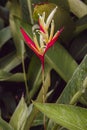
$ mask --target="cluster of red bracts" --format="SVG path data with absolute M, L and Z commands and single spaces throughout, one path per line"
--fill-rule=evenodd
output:
M 44 11 L 41 17 L 39 14 L 39 28 L 38 32 L 40 37 L 38 38 L 40 39 L 38 43 L 37 37 L 35 33 L 33 35 L 33 40 L 29 37 L 25 30 L 21 27 L 20 29 L 26 43 L 29 47 L 30 48 L 34 51 L 34 53 L 38 56 L 41 61 L 42 66 L 42 70 L 44 70 L 44 58 L 45 54 L 50 47 L 52 47 L 57 40 L 63 30 L 63 28 L 59 30 L 54 34 L 54 22 L 53 17 L 57 9 L 57 8 L 58 7 L 54 8 L 48 17 L 45 23 L 45 13 Z M 49 27 L 50 29 L 50 34 L 49 31 Z M 52 25 L 51 26 L 51 27 L 48 26 Z

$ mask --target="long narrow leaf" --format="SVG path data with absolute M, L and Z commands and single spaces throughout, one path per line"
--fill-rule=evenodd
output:
M 24 125 L 26 120 L 29 113 L 27 112 L 29 112 L 28 109 L 28 108 L 25 102 L 23 97 L 22 97 L 17 107 L 10 120 L 10 124 L 12 125 L 15 130 L 23 130 Z
M 69 6 L 71 11 L 79 18 L 83 17 L 83 16 L 87 15 L 87 5 L 83 2 L 79 0 L 68 0 Z
M 18 29 L 17 26 L 18 28 L 17 24 L 19 23 L 15 23 L 14 16 L 16 16 L 21 17 L 21 13 L 19 7 L 20 9 L 20 6 L 17 0 L 11 2 L 10 15 L 10 20 L 9 18 L 11 30 L 15 45 L 16 46 L 17 54 L 19 58 L 23 58 L 25 52 L 24 43 L 20 38 L 17 32 Z
M 16 82 L 20 81 L 18 82 L 24 82 L 24 74 L 22 73 L 17 73 L 13 74 L 3 70 L 0 70 L 0 81 L 9 81 L 14 82 L 12 81 Z
M 71 77 L 74 71 L 77 67 L 78 66 L 74 59 L 70 56 L 70 55 L 62 46 L 62 44 L 61 46 L 58 42 L 54 44 L 56 45 L 55 46 L 49 50 L 49 51 L 46 55 L 46 60 L 51 67 L 55 70 L 56 70 L 57 73 L 67 82 Z
M 87 75 L 87 56 L 85 56 L 84 60 L 82 62 L 79 66 L 75 71 L 71 79 L 68 83 L 64 90 L 60 96 L 57 102 L 59 103 L 63 103 L 67 104 L 68 103 L 69 105 L 71 98 L 72 100 L 72 98 L 78 91 L 82 89 L 83 83 Z
M 47 116 L 53 120 L 55 122 L 61 125 L 62 126 L 63 126 L 70 130 L 86 130 L 87 128 L 87 109 L 82 108 L 68 105 L 58 104 L 60 105 L 56 104 L 43 104 L 34 102 L 34 105 L 42 112 Z
M 16 52 L 13 52 L 9 54 L 0 59 L 0 69 L 4 69 L 3 70 L 8 72 L 15 68 L 16 67 L 21 63 L 21 59 L 17 57 L 17 56 Z
M 12 37 L 10 27 L 9 26 L 5 28 L 1 30 L 0 31 L 0 48 Z
M 65 88 L 61 94 L 57 101 L 57 103 L 69 104 L 74 96 L 75 94 L 80 92 L 80 89 L 82 91 L 83 82 L 85 79 L 87 75 L 87 55 L 82 62 L 77 68 L 73 74 L 71 79 L 69 81 Z M 80 98 L 82 95 L 83 94 L 79 95 L 80 96 L 76 98 L 78 99 L 75 99 L 73 103 L 77 103 L 78 101 L 79 99 L 80 101 Z M 53 125 L 52 127 L 56 126 L 57 125 Z M 50 127 L 49 125 L 48 128 Z
M 14 130 L 11 126 L 10 124 L 5 121 L 0 117 L 0 130 Z

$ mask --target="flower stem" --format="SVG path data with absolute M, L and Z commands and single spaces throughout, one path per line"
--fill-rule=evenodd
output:
M 44 66 L 43 68 L 44 64 L 42 64 L 42 84 L 43 96 L 43 103 L 45 103 L 45 89 L 44 85 L 45 79 L 44 70 Z M 46 119 L 45 114 L 43 118 L 44 130 L 46 130 Z
M 26 89 L 26 94 L 25 98 L 27 99 L 29 94 L 28 87 L 26 74 L 25 67 L 24 58 L 22 58 L 22 65 L 24 76 L 25 85 Z

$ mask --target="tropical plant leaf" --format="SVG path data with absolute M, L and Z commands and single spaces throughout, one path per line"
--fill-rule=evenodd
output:
M 4 21 L 1 17 L 0 19 L 0 30 L 3 29 L 4 25 Z
M 21 59 L 18 58 L 16 52 L 12 51 L 14 52 L 12 52 L 0 59 L 0 69 L 4 70 L 4 71 L 8 72 L 15 68 L 16 67 L 21 63 Z
M 12 81 L 16 82 L 21 81 L 19 82 L 24 82 L 24 74 L 22 73 L 17 73 L 13 74 L 9 72 L 2 70 L 0 70 L 0 81 L 9 81 L 14 82 Z
M 59 0 L 53 1 L 55 0 L 47 0 L 50 2 L 55 3 L 59 8 L 59 6 L 68 11 L 70 10 L 68 3 L 68 1 L 62 0 L 61 1 Z
M 13 15 L 13 18 L 17 27 L 17 34 L 23 39 L 20 29 L 20 27 L 24 28 L 31 38 L 33 37 L 32 28 L 32 26 L 23 20 L 19 17 L 15 15 Z
M 5 28 L 4 27 L 1 31 L 0 29 L 0 48 L 12 37 L 10 27 L 9 26 Z
M 70 80 L 62 93 L 58 99 L 57 103 L 62 103 L 69 104 L 72 98 L 77 92 L 83 88 L 84 89 L 82 86 L 83 86 L 83 83 L 87 75 L 87 55 L 86 55 L 82 62 L 78 67 L 73 74 L 72 78 Z
M 29 113 L 28 109 L 23 97 L 22 97 L 16 109 L 11 118 L 9 124 L 10 122 L 10 126 L 11 124 L 15 130 L 23 130 L 24 125 L 26 120 Z
M 14 130 L 10 124 L 5 121 L 0 117 L 0 130 Z
M 43 125 L 43 114 L 40 112 L 39 111 L 34 121 L 33 122 L 32 126 L 35 126 L 33 127 Z
M 2 91 L 0 94 L 0 103 L 1 101 L 3 105 L 1 105 L 1 110 L 3 119 L 7 119 L 9 120 L 10 116 L 10 114 L 11 116 L 14 111 L 16 107 L 16 101 L 12 93 L 10 92 Z M 3 89 L 3 88 L 1 85 L 2 89 Z M 3 106 L 4 106 L 4 107 L 3 108 Z M 6 121 L 7 121 L 8 120 L 6 120 Z
M 84 96 L 82 95 L 86 96 L 86 94 L 84 94 L 87 93 L 85 89 L 85 92 L 85 93 L 83 93 L 82 92 L 84 88 L 82 88 L 83 84 L 84 81 L 87 75 L 87 56 L 85 56 L 84 60 L 82 62 L 77 68 L 73 74 L 71 78 L 67 84 L 65 88 L 61 94 L 57 101 L 57 103 L 62 103 L 67 104 L 72 103 L 70 104 L 75 104 L 82 99 L 80 98 Z M 57 125 L 55 124 L 53 125 L 51 126 L 54 127 Z M 84 104 L 87 105 L 86 100 Z M 50 125 L 49 127 L 50 123 L 48 126 L 49 129 Z M 52 120 L 51 123 L 52 125 Z
M 85 29 L 85 31 L 79 34 L 73 41 L 70 47 L 70 51 L 71 55 L 75 58 L 73 59 L 76 59 L 76 61 L 81 61 L 87 53 L 87 32 Z
M 37 90 L 37 86 L 39 86 L 41 82 L 42 78 L 41 80 L 41 64 L 39 59 L 34 55 L 31 60 L 29 64 L 27 77 L 29 80 L 29 82 L 28 82 L 30 90 L 35 87 Z
M 75 35 L 76 35 L 87 29 L 87 15 L 85 15 L 85 16 L 81 18 L 78 20 L 77 19 L 76 26 Z
M 34 105 L 42 112 L 48 117 L 50 118 L 55 122 L 61 125 L 62 126 L 63 126 L 70 130 L 86 130 L 87 126 L 87 109 L 82 108 L 74 106 L 59 104 L 46 104 L 38 103 L 34 102 Z
M 51 2 L 58 4 L 57 5 L 63 6 L 62 7 L 69 10 L 79 18 L 80 18 L 86 15 L 87 13 L 87 6 L 84 2 L 77 0 L 72 0 L 74 1 L 70 0 L 66 0 L 68 1 L 63 0 L 59 1 L 61 0 L 55 0 L 57 1 L 51 0 L 48 1 Z M 83 11 L 80 11 L 81 10 Z
M 25 49 L 23 40 L 21 40 L 17 32 L 18 29 L 17 26 L 18 28 L 17 24 L 19 23 L 15 23 L 14 16 L 21 17 L 22 19 L 20 9 L 18 8 L 20 8 L 19 4 L 17 0 L 13 1 L 12 0 L 10 7 L 10 20 L 9 18 L 11 30 L 14 41 L 16 48 L 18 57 L 22 59 L 24 57 Z
M 75 0 L 71 1 L 73 0 L 67 0 L 69 5 L 70 11 L 74 14 L 79 18 L 83 17 L 83 16 L 87 15 L 87 6 L 83 1 Z
M 32 0 L 32 4 L 33 2 L 35 6 L 37 4 L 41 4 L 41 2 L 43 3 L 44 1 L 45 2 L 46 2 L 48 1 L 44 0 L 42 1 L 42 0 L 36 0 Z
M 0 18 L 4 19 L 3 20 L 3 25 L 5 24 L 8 25 L 9 21 L 9 11 L 7 7 L 5 6 L 2 6 L 2 4 L 0 4 Z M 2 22 L 1 24 L 0 22 L 0 30 L 1 28 Z M 5 5 L 6 2 L 4 0 L 4 5 Z M 3 26 L 3 27 L 4 27 L 5 26 Z
M 54 47 L 49 50 L 46 55 L 46 60 L 49 65 L 63 78 L 67 83 L 68 81 L 71 77 L 74 71 L 77 67 L 78 66 L 74 59 L 70 56 L 70 55 L 62 46 L 62 44 L 61 46 L 58 42 L 56 43 L 55 43 Z
M 19 0 L 21 8 L 22 17 L 25 22 L 28 23 L 29 22 L 30 24 L 31 19 L 30 21 L 30 16 L 28 6 L 28 1 L 26 0 Z

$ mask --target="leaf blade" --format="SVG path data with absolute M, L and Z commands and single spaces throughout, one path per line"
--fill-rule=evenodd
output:
M 57 104 L 43 104 L 34 102 L 34 105 L 42 112 L 47 116 L 52 119 L 57 123 L 65 127 L 70 130 L 86 130 L 87 127 L 86 123 L 87 125 L 87 110 L 83 108 L 73 106 L 60 104 L 59 105 Z
M 11 125 L 6 122 L 0 117 L 0 130 L 15 130 L 10 126 Z

